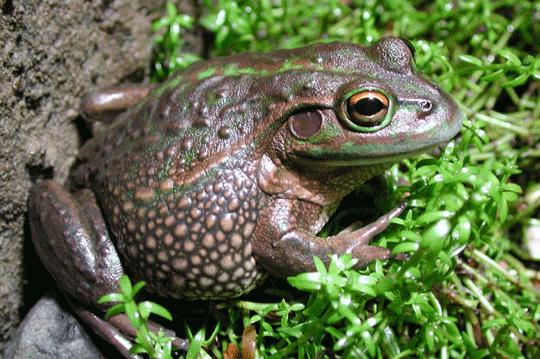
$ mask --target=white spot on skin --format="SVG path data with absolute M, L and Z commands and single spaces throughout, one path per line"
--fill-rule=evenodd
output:
M 220 222 L 220 227 L 223 231 L 228 232 L 232 230 L 233 228 L 234 222 L 231 215 L 229 214 L 227 214 L 221 218 L 219 224 Z
M 143 202 L 148 202 L 153 198 L 154 194 L 154 190 L 151 188 L 140 188 L 135 192 L 134 196 L 135 200 L 137 200 Z
M 185 240 L 183 246 L 185 251 L 189 252 L 193 251 L 195 247 L 195 243 L 194 242 L 189 240 Z
M 200 210 L 196 208 L 192 208 L 192 210 L 190 212 L 190 216 L 192 219 L 196 219 L 197 218 L 201 215 L 201 211 Z
M 163 251 L 159 251 L 157 256 L 159 261 L 163 262 L 167 262 L 168 261 L 168 257 L 166 252 L 162 250 Z
M 231 200 L 228 205 L 228 210 L 232 212 L 238 210 L 240 207 L 240 201 L 236 198 L 235 198 Z
M 176 288 L 180 288 L 184 287 L 185 283 L 185 278 L 181 276 L 177 275 L 174 275 L 172 279 L 173 284 Z
M 221 242 L 222 241 L 226 238 L 225 234 L 222 231 L 218 231 L 215 236 L 216 236 L 216 239 Z
M 223 272 L 217 277 L 217 281 L 221 283 L 225 283 L 228 282 L 230 277 L 228 273 L 227 272 Z
M 256 264 L 254 259 L 252 258 L 248 259 L 250 260 L 245 260 L 244 263 L 244 267 L 246 271 L 250 272 L 254 269 Z
M 207 248 L 212 248 L 215 244 L 214 236 L 212 234 L 208 233 L 206 234 L 205 234 L 202 240 L 202 245 Z
M 236 233 L 232 233 L 234 234 L 231 237 L 231 244 L 235 249 L 239 249 L 241 247 L 243 240 L 240 234 Z
M 188 264 L 187 260 L 183 258 L 176 258 L 172 261 L 172 265 L 174 269 L 179 270 L 184 270 L 187 268 Z
M 251 256 L 252 252 L 252 248 L 251 243 L 248 242 L 244 248 L 243 254 L 245 258 L 247 258 Z
M 210 265 L 206 265 L 203 269 L 203 272 L 207 275 L 212 277 L 216 275 L 217 271 L 217 267 L 213 264 L 208 264 Z
M 169 227 L 173 225 L 175 223 L 175 219 L 173 215 L 168 215 L 170 216 L 166 217 L 165 222 L 164 220 L 165 225 Z
M 190 258 L 192 264 L 196 266 L 200 265 L 202 261 L 200 256 L 196 255 L 195 255 Z
M 211 286 L 214 282 L 211 278 L 203 277 L 199 279 L 199 284 L 203 287 L 207 287 Z
M 218 246 L 218 252 L 222 254 L 226 252 L 227 251 L 229 247 L 226 243 L 223 243 Z
M 244 238 L 250 237 L 253 232 L 255 225 L 253 222 L 249 222 L 244 225 L 244 226 L 242 234 L 243 234 Z
M 174 230 L 174 234 L 179 238 L 180 238 L 184 237 L 187 233 L 187 227 L 186 225 L 182 223 L 177 225 Z
M 234 280 L 238 279 L 243 276 L 245 272 L 243 268 L 242 267 L 238 267 L 234 272 L 232 278 Z
M 220 264 L 223 269 L 228 270 L 229 270 L 235 267 L 236 264 L 235 263 L 233 260 L 232 256 L 229 254 L 222 258 L 222 260 Z
M 152 236 L 148 236 L 146 240 L 146 247 L 150 249 L 155 249 L 157 247 L 157 243 L 156 239 Z

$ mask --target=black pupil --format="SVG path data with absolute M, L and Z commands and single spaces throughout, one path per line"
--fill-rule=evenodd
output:
M 374 97 L 367 97 L 361 99 L 354 104 L 354 111 L 362 115 L 367 116 L 371 116 L 378 113 L 384 108 L 384 104 L 378 99 Z

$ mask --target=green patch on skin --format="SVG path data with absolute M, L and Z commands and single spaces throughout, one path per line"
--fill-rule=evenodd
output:
M 291 61 L 285 61 L 279 70 L 279 72 L 283 72 L 289 70 L 302 70 L 306 67 L 298 64 L 295 64 Z
M 307 150 L 313 157 L 321 159 L 324 158 L 336 158 L 345 155 L 350 155 L 354 157 L 365 154 L 377 149 L 384 150 L 385 145 L 369 144 L 358 145 L 353 142 L 349 141 L 344 143 L 338 148 L 330 148 L 323 146 L 325 145 L 311 147 Z
M 197 74 L 197 79 L 199 80 L 203 80 L 212 76 L 213 76 L 216 71 L 216 68 L 214 67 L 210 67 L 202 71 Z
M 357 154 L 363 154 L 367 152 L 369 152 L 375 147 L 380 147 L 385 145 L 368 144 L 358 145 L 351 141 L 349 141 L 342 144 L 339 150 L 340 153 Z
M 318 146 L 314 147 L 312 147 L 308 149 L 308 152 L 314 156 L 315 157 L 319 157 L 323 155 L 326 151 L 326 149 L 322 147 Z
M 184 160 L 185 166 L 190 166 L 193 161 L 197 158 L 197 151 L 193 147 L 189 150 L 184 152 Z
M 158 180 L 161 181 L 167 178 L 169 174 L 169 171 L 172 165 L 173 161 L 174 160 L 170 157 L 168 157 L 165 161 L 164 165 L 163 165 L 158 174 L 157 177 Z
M 342 130 L 340 126 L 336 125 L 337 124 L 330 123 L 322 130 L 317 134 L 306 139 L 301 141 L 301 142 L 306 143 L 313 144 L 327 141 L 328 140 L 338 137 L 342 134 Z
M 252 67 L 243 67 L 239 68 L 236 64 L 231 64 L 226 66 L 223 70 L 223 75 L 228 76 L 239 75 L 244 74 L 257 75 L 267 75 L 270 73 L 266 70 L 258 70 Z
M 206 104 L 212 106 L 216 104 L 220 99 L 216 91 L 209 91 L 208 94 L 206 102 Z
M 177 87 L 180 83 L 181 79 L 178 77 L 176 77 L 166 82 L 162 85 L 158 87 L 153 91 L 153 95 L 158 96 L 160 96 L 165 90 Z

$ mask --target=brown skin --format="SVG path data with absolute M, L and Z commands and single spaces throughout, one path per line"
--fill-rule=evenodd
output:
M 162 296 L 209 299 L 232 298 L 252 290 L 267 274 L 283 276 L 314 270 L 313 255 L 327 261 L 330 254 L 352 253 L 360 267 L 375 259 L 389 258 L 387 249 L 367 245 L 370 239 L 385 229 L 390 219 L 403 212 L 403 204 L 369 225 L 353 232 L 322 239 L 316 236 L 344 196 L 397 160 L 426 150 L 453 137 L 461 126 L 461 117 L 454 102 L 435 86 L 413 72 L 411 51 L 400 39 L 388 38 L 369 48 L 348 44 L 317 45 L 265 54 L 244 54 L 200 63 L 176 75 L 123 114 L 108 128 L 87 143 L 80 151 L 80 163 L 73 173 L 72 182 L 77 191 L 70 193 L 53 181 L 40 182 L 31 192 L 29 207 L 32 236 L 38 253 L 62 290 L 88 308 L 96 308 L 96 300 L 105 293 L 118 291 L 117 281 L 124 272 L 146 281 L 148 290 Z M 134 105 L 148 89 L 133 87 L 96 94 L 85 99 L 83 112 L 91 116 Z M 98 331 L 109 331 L 86 315 Z

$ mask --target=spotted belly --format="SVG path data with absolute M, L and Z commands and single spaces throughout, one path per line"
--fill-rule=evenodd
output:
M 126 271 L 139 279 L 145 280 L 149 290 L 159 295 L 180 298 L 213 299 L 232 298 L 252 290 L 265 276 L 256 265 L 252 252 L 251 237 L 254 231 L 260 209 L 264 206 L 264 198 L 255 182 L 242 171 L 229 171 L 216 176 L 214 180 L 194 187 L 189 191 L 172 191 L 162 194 L 157 201 L 145 205 L 132 201 L 114 204 L 113 231 L 118 242 L 118 248 L 125 260 Z

